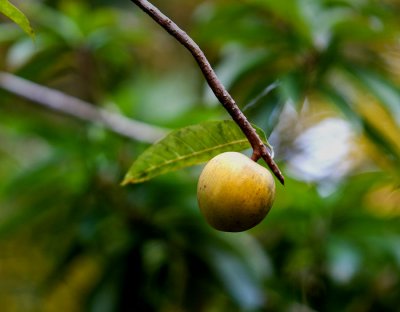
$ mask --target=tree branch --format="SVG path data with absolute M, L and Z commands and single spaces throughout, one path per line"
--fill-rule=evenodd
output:
M 0 71 L 0 87 L 12 93 L 25 98 L 46 107 L 86 121 L 97 123 L 120 135 L 136 140 L 148 143 L 152 143 L 165 135 L 168 130 L 149 125 L 145 123 L 133 120 L 119 114 L 110 112 L 101 108 L 98 108 L 91 104 L 84 101 L 55 90 L 45 87 L 29 81 L 8 73 Z
M 241 111 L 232 97 L 221 83 L 201 49 L 191 38 L 170 19 L 161 12 L 152 4 L 145 0 L 131 0 L 179 42 L 190 51 L 198 64 L 207 82 L 217 98 L 240 128 L 249 141 L 253 149 L 253 154 L 251 158 L 255 161 L 262 157 L 269 167 L 281 183 L 284 184 L 284 178 L 281 172 L 269 153 L 268 150 L 250 123 Z

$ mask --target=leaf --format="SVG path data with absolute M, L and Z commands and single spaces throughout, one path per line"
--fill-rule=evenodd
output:
M 358 81 L 362 83 L 365 88 L 375 95 L 392 115 L 396 121 L 399 126 L 400 124 L 400 91 L 399 87 L 395 85 L 392 81 L 372 71 L 367 70 L 359 67 L 353 66 L 349 66 L 350 72 L 354 74 Z
M 29 21 L 25 15 L 16 7 L 7 0 L 0 0 L 0 12 L 2 13 L 13 21 L 25 32 L 32 38 L 34 38 L 34 33 Z
M 165 137 L 150 147 L 138 157 L 131 167 L 122 184 L 123 185 L 130 183 L 140 183 L 162 174 L 205 162 L 214 156 L 227 151 L 240 151 L 250 147 L 248 140 L 234 121 L 210 121 L 199 124 L 182 128 L 172 132 Z M 272 149 L 267 140 L 264 132 L 255 126 L 256 131 L 267 146 Z
M 346 95 L 340 92 L 339 88 L 326 84 L 321 84 L 319 87 L 319 91 L 328 99 L 339 108 L 342 112 L 357 130 L 358 130 L 362 127 L 360 117 L 353 109 L 350 100 L 346 96 Z

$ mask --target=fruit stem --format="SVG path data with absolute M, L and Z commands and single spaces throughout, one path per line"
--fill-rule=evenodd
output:
M 250 123 L 240 109 L 232 97 L 225 88 L 218 78 L 211 66 L 204 53 L 192 38 L 184 31 L 177 26 L 171 19 L 166 16 L 156 7 L 146 0 L 130 0 L 140 8 L 162 27 L 179 42 L 191 53 L 198 64 L 208 84 L 219 101 L 238 125 L 249 141 L 253 149 L 253 155 L 251 158 L 255 161 L 262 157 L 271 170 L 282 184 L 284 184 L 284 178 L 279 168 L 272 158 L 268 150 Z

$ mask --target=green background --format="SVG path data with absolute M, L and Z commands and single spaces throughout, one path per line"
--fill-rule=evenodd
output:
M 170 1 L 153 2 L 198 42 L 215 68 L 218 75 L 251 122 L 264 129 L 275 150 L 275 158 L 286 178 L 286 186 L 277 185 L 276 202 L 266 219 L 252 230 L 237 234 L 217 232 L 207 225 L 197 209 L 196 184 L 202 165 L 159 176 L 145 183 L 121 187 L 120 182 L 134 161 L 150 144 L 121 137 L 98 124 L 89 123 L 52 111 L 0 89 L 0 311 L 350 311 L 400 311 L 400 108 L 400 6 L 397 1 L 236 0 Z M 205 121 L 230 119 L 210 91 L 190 54 L 130 1 L 30 1 L 14 2 L 28 18 L 35 33 L 34 41 L 8 19 L 0 17 L 0 70 L 66 93 L 105 109 L 154 126 L 175 129 Z

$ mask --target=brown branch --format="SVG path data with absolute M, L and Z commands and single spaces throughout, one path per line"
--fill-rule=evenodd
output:
M 98 108 L 91 104 L 61 92 L 40 85 L 8 73 L 0 71 L 0 88 L 46 107 L 80 119 L 86 121 L 97 123 L 102 125 L 106 128 L 120 135 L 136 140 L 148 143 L 152 143 L 162 137 L 167 133 L 166 129 L 159 128 L 145 123 L 130 119 L 122 115 Z
M 146 0 L 130 0 L 139 7 L 185 47 L 188 49 L 195 59 L 199 66 L 205 78 L 216 97 L 228 112 L 244 133 L 252 146 L 253 150 L 252 160 L 256 161 L 262 157 L 269 167 L 281 183 L 284 184 L 284 178 L 281 172 L 269 153 L 267 148 L 262 141 L 243 113 L 241 111 L 232 97 L 221 83 L 201 49 L 191 38 L 170 19 L 166 16 L 157 8 Z

